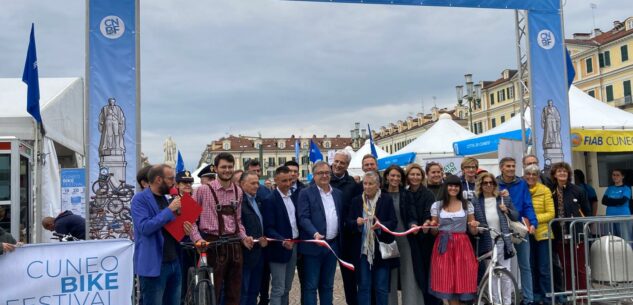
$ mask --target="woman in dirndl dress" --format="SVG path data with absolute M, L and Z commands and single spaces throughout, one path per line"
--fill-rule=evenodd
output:
M 442 197 L 440 201 L 435 202 L 431 208 L 432 219 L 428 224 L 432 226 L 440 226 L 435 231 L 439 234 L 434 244 L 431 262 L 431 278 L 430 293 L 451 305 L 455 305 L 475 299 L 477 288 L 477 281 L 478 263 L 468 236 L 466 230 L 470 230 L 471 234 L 477 234 L 477 227 L 480 223 L 475 220 L 473 205 L 464 199 L 462 193 L 462 184 L 459 177 L 451 175 L 445 181 L 441 191 Z

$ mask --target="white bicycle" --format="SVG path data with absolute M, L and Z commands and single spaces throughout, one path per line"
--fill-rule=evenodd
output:
M 502 283 L 507 280 L 510 282 L 511 304 L 519 305 L 521 297 L 521 290 L 519 290 L 517 282 L 510 270 L 498 262 L 498 251 L 496 245 L 498 241 L 502 241 L 503 236 L 510 236 L 519 237 L 516 233 L 504 234 L 493 228 L 485 227 L 478 227 L 479 232 L 491 232 L 496 233 L 493 243 L 492 251 L 478 257 L 478 262 L 483 264 L 485 260 L 489 260 L 486 270 L 479 284 L 477 294 L 477 305 L 498 305 L 496 304 L 511 305 L 509 304 L 503 304 Z

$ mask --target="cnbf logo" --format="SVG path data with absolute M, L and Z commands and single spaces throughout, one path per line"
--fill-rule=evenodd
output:
M 548 50 L 553 48 L 555 44 L 555 37 L 553 33 L 549 30 L 545 29 L 546 30 L 541 30 L 538 34 L 537 39 L 538 45 L 542 48 Z
M 576 133 L 572 133 L 571 136 L 572 147 L 576 147 L 580 145 L 582 143 L 582 139 L 580 134 Z
M 122 19 L 117 16 L 110 15 L 103 18 L 100 23 L 100 30 L 103 35 L 107 38 L 112 39 L 116 39 L 122 36 L 125 31 L 125 25 Z

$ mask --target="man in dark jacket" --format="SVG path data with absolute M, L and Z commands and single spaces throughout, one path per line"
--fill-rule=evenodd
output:
M 332 172 L 330 184 L 333 188 L 340 190 L 342 194 L 342 212 L 341 219 L 346 219 L 351 205 L 352 198 L 362 193 L 362 189 L 351 176 L 347 172 L 348 167 L 351 160 L 351 155 L 346 150 L 340 150 L 336 152 L 331 168 Z M 341 271 L 344 287 L 346 301 L 348 305 L 358 305 L 356 276 L 354 272 L 347 269 L 341 266 Z M 355 252 L 352 247 L 342 247 L 341 250 L 342 259 L 353 264 L 358 260 L 358 256 Z M 343 228 L 343 244 L 345 244 L 353 238 L 352 232 L 348 228 Z
M 12 235 L 11 234 L 0 227 L 0 255 L 10 252 L 14 250 L 16 246 L 16 242 Z
M 71 211 L 67 210 L 58 215 L 56 218 L 50 217 L 45 217 L 42 221 L 42 225 L 46 230 L 53 231 L 60 234 L 67 235 L 71 235 L 78 239 L 85 239 L 85 233 L 86 229 L 85 220 L 83 217 L 73 214 Z
M 257 297 L 260 290 L 261 284 L 264 259 L 262 248 L 267 246 L 267 240 L 264 235 L 263 226 L 263 219 L 259 201 L 256 196 L 259 185 L 258 176 L 252 172 L 244 172 L 240 178 L 240 186 L 244 192 L 242 208 L 242 223 L 245 229 L 247 235 L 258 241 L 251 250 L 243 246 L 243 259 L 244 263 L 242 273 L 242 295 L 240 301 L 240 305 L 253 305 L 257 304 Z

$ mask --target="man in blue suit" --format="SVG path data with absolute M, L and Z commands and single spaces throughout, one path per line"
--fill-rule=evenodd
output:
M 290 188 L 292 181 L 289 167 L 281 166 L 275 170 L 274 178 L 278 188 L 268 197 L 263 201 L 265 232 L 267 237 L 285 241 L 272 243 L 267 252 L 270 268 L 272 281 L 270 297 L 270 305 L 286 305 L 289 301 L 289 293 L 291 289 L 294 276 L 297 256 L 297 246 L 291 240 L 299 238 L 299 233 L 296 214 L 296 207 L 291 198 Z
M 134 273 L 139 276 L 140 282 L 142 299 L 145 304 L 176 305 L 180 303 L 181 287 L 181 268 L 178 254 L 179 250 L 179 244 L 163 226 L 175 219 L 177 210 L 181 207 L 180 198 L 176 198 L 170 204 L 165 196 L 174 185 L 175 177 L 174 171 L 169 165 L 162 164 L 153 166 L 148 173 L 149 187 L 134 196 L 131 203 L 131 211 L 134 228 L 135 245 L 134 258 Z
M 329 166 L 326 162 L 318 161 L 313 166 L 314 183 L 300 192 L 298 203 L 299 227 L 300 239 L 305 240 L 313 239 L 326 241 L 337 253 L 340 246 L 340 241 L 342 225 L 342 196 L 340 191 L 331 187 L 330 182 L 331 171 Z M 326 248 L 310 243 L 300 243 L 298 252 L 303 255 L 304 263 L 304 286 L 302 287 L 305 305 L 317 305 L 317 291 L 321 305 L 333 305 L 333 285 L 337 262 L 335 256 Z

